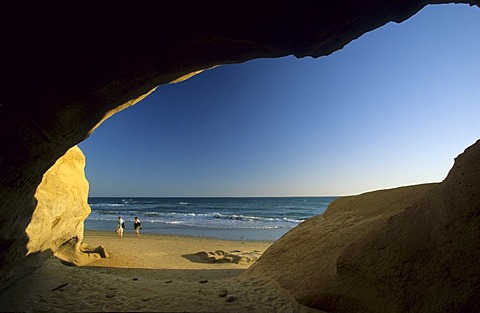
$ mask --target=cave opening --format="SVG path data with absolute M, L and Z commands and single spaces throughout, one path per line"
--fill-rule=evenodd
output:
M 474 119 L 478 112 L 477 70 L 480 66 L 473 55 L 478 42 L 473 31 L 477 12 L 465 6 L 429 6 L 402 24 L 391 23 L 365 35 L 332 55 L 318 59 L 288 57 L 274 60 L 264 59 L 250 61 L 241 65 L 225 65 L 206 71 L 178 84 L 163 85 L 141 102 L 107 120 L 80 146 L 87 158 L 86 174 L 89 181 L 92 213 L 86 222 L 86 229 L 112 230 L 119 214 L 126 218 L 130 234 L 134 216 L 139 215 L 145 232 L 222 237 L 226 239 L 262 239 L 274 241 L 299 222 L 323 212 L 331 201 L 339 196 L 357 194 L 374 190 L 443 180 L 456 155 L 478 138 L 479 129 Z M 222 203 L 220 197 L 303 197 L 313 203 L 304 213 L 284 211 L 273 204 L 271 216 L 255 215 L 254 200 L 234 199 L 237 203 Z M 277 224 L 259 222 L 262 218 L 278 220 Z M 257 221 L 258 229 L 247 226 Z M 459 29 L 471 31 L 456 35 Z
M 478 99 L 478 94 L 475 94 L 476 88 L 478 84 L 478 78 L 473 74 L 478 73 L 478 65 L 473 62 L 475 59 L 474 55 L 468 53 L 460 57 L 460 47 L 468 47 L 470 52 L 474 51 L 478 51 L 478 40 L 475 40 L 476 37 L 472 37 L 461 43 L 456 41 L 450 44 L 446 44 L 444 40 L 440 40 L 441 52 L 437 63 L 429 63 L 439 51 L 438 49 L 432 48 L 434 43 L 427 40 L 424 42 L 432 44 L 432 46 L 426 48 L 427 53 L 422 60 L 428 63 L 427 70 L 428 74 L 427 76 L 429 84 L 425 85 L 418 84 L 411 80 L 423 74 L 420 67 L 416 68 L 419 72 L 410 69 L 411 72 L 408 80 L 398 80 L 396 84 L 387 88 L 388 93 L 392 93 L 396 91 L 404 91 L 404 94 L 396 94 L 398 98 L 403 96 L 403 100 L 413 100 L 418 95 L 420 91 L 428 90 L 430 93 L 421 98 L 422 102 L 416 103 L 418 106 L 413 108 L 413 111 L 409 111 L 409 114 L 406 114 L 407 110 L 412 108 L 406 108 L 400 104 L 396 107 L 398 109 L 393 111 L 383 110 L 391 113 L 394 118 L 381 120 L 381 121 L 373 119 L 371 113 L 379 108 L 384 109 L 384 107 L 379 105 L 387 103 L 389 98 L 370 98 L 371 103 L 365 104 L 365 110 L 357 110 L 357 113 L 361 113 L 359 118 L 352 118 L 349 120 L 344 120 L 340 127 L 349 129 L 352 136 L 355 140 L 355 143 L 361 142 L 363 145 L 372 149 L 368 155 L 372 158 L 367 162 L 358 162 L 356 158 L 362 155 L 357 149 L 349 150 L 346 148 L 355 147 L 357 148 L 361 145 L 349 145 L 345 142 L 345 150 L 336 148 L 336 157 L 333 159 L 340 164 L 348 171 L 348 175 L 357 174 L 357 180 L 353 179 L 347 183 L 359 183 L 363 184 L 365 181 L 365 177 L 369 177 L 372 173 L 370 165 L 380 165 L 380 172 L 384 174 L 379 176 L 380 178 L 396 176 L 394 177 L 405 177 L 401 174 L 406 174 L 406 168 L 410 169 L 415 167 L 416 162 L 419 162 L 424 170 L 431 165 L 433 159 L 432 154 L 421 154 L 427 150 L 435 151 L 434 156 L 452 154 L 447 156 L 450 166 L 452 158 L 473 142 L 477 138 L 478 130 L 476 127 L 477 123 L 472 118 L 472 116 L 478 116 L 478 108 L 475 107 L 474 103 L 470 101 L 468 95 L 472 95 Z M 103 281 L 99 283 L 98 277 L 90 280 L 88 275 L 80 275 L 81 269 L 75 269 L 76 272 L 69 271 L 65 276 L 65 269 L 52 268 L 59 273 L 49 273 L 50 277 L 46 280 L 42 280 L 42 282 L 35 281 L 30 285 L 24 283 L 22 287 L 18 285 L 14 288 L 20 288 L 21 292 L 16 293 L 16 298 L 7 296 L 1 299 L 2 308 L 4 307 L 5 299 L 17 310 L 23 310 L 34 307 L 41 309 L 45 309 L 50 305 L 57 305 L 65 309 L 70 307 L 78 309 L 78 303 L 81 299 L 85 300 L 85 294 L 80 291 L 86 289 L 94 290 L 93 294 L 101 295 L 102 300 L 99 298 L 89 299 L 88 303 L 82 302 L 87 309 L 98 310 L 103 306 L 103 310 L 112 303 L 106 304 L 104 298 L 117 300 L 123 306 L 109 306 L 110 309 L 115 308 L 124 310 L 128 307 L 134 310 L 147 307 L 154 308 L 172 308 L 172 294 L 170 290 L 161 287 L 160 283 L 164 286 L 169 286 L 173 281 L 164 277 L 157 277 L 154 287 L 142 283 L 138 289 L 138 282 L 143 280 L 148 281 L 148 273 L 139 279 L 137 275 L 140 272 L 128 271 L 128 275 L 120 277 L 113 275 L 111 271 L 99 269 L 96 274 L 102 275 Z M 189 290 L 192 292 L 198 293 L 198 297 L 194 296 L 186 299 L 184 290 L 177 294 L 173 295 L 176 300 L 173 302 L 180 303 L 185 306 L 190 305 L 189 308 L 197 308 L 201 306 L 209 308 L 219 301 L 210 301 L 214 298 L 209 298 L 204 296 L 213 294 L 211 289 L 197 286 L 207 286 L 197 284 L 209 284 L 208 278 L 200 277 L 191 279 L 192 272 L 185 272 L 185 277 L 190 277 L 188 283 L 192 283 Z M 252 303 L 258 302 L 258 298 L 254 299 L 251 297 L 249 292 L 241 288 L 246 287 L 250 290 L 255 287 L 255 292 L 262 295 L 262 299 L 268 299 L 267 303 L 257 303 L 257 305 L 264 305 L 265 308 L 285 308 L 285 304 L 291 305 L 285 302 L 270 301 L 273 299 L 277 300 L 283 298 L 278 294 L 273 295 L 271 292 L 266 296 L 265 290 L 265 286 L 261 281 L 251 277 L 240 284 L 236 281 L 231 285 L 228 286 L 229 290 L 238 290 L 247 302 Z M 311 288 L 307 289 L 297 288 L 299 290 L 304 290 L 305 294 L 297 295 L 294 290 L 290 290 L 294 295 L 295 299 L 307 305 L 312 306 L 325 305 L 326 302 L 329 305 L 342 305 L 342 303 L 332 301 L 330 298 L 325 299 L 321 299 L 321 296 L 308 294 L 310 289 L 315 290 L 315 288 Z M 352 84 L 343 85 L 342 93 L 349 94 L 351 90 L 356 84 L 365 82 L 370 80 L 371 76 L 367 77 L 364 73 L 359 73 L 362 75 L 356 75 L 349 66 L 345 71 L 351 71 L 350 75 L 356 79 L 351 81 Z M 87 155 L 87 164 L 97 158 L 89 156 L 87 144 L 107 126 L 109 122 L 117 120 L 124 113 L 120 113 L 115 117 L 109 120 L 94 133 L 91 138 L 81 144 L 82 148 L 86 147 L 85 151 Z M 365 125 L 372 124 L 378 127 L 366 133 L 357 132 L 353 126 L 354 122 L 362 121 Z M 279 181 L 287 180 L 291 186 L 301 185 L 297 181 L 303 181 L 302 177 L 297 180 L 291 179 L 291 175 L 277 176 L 272 174 L 276 174 L 273 168 L 271 177 Z M 369 142 L 370 139 L 380 132 L 385 133 L 395 139 L 389 141 Z M 472 297 L 468 299 L 455 299 L 456 303 L 462 303 L 464 308 L 474 307 L 476 298 Z M 399 160 L 394 158 L 400 152 L 408 151 L 409 155 L 403 160 L 408 160 L 406 167 L 401 167 L 398 162 Z M 282 133 L 287 137 L 291 135 L 290 139 L 294 138 L 294 140 L 301 141 L 302 137 L 295 137 L 295 131 L 301 128 L 300 126 L 294 127 L 291 124 L 288 132 Z M 365 189 L 359 190 L 352 189 L 351 191 L 338 192 L 337 195 L 345 195 L 353 193 L 359 193 L 368 190 L 379 188 L 376 186 L 366 186 Z M 348 258 L 340 258 L 340 271 L 346 271 L 352 265 L 348 263 Z M 63 290 L 54 294 L 55 296 L 48 295 L 44 292 L 40 294 L 28 294 L 29 287 L 32 290 L 45 290 L 51 293 L 58 290 Z M 442 62 L 440 61 L 451 60 L 453 55 L 456 58 L 469 61 L 463 65 L 454 64 L 449 62 Z M 340 54 L 346 51 L 351 47 L 362 42 L 363 40 L 376 32 L 364 36 L 359 40 L 353 42 L 340 52 Z M 442 125 L 441 129 L 435 128 L 429 130 L 433 133 L 425 134 L 418 131 L 424 130 L 427 125 L 435 125 Z M 378 148 L 384 146 L 390 148 L 388 153 L 384 157 L 371 152 L 379 152 Z M 385 79 L 380 82 L 376 82 L 375 86 L 372 87 L 374 91 L 382 88 L 379 87 L 387 87 L 386 84 L 389 80 Z M 126 150 L 119 149 L 113 150 L 117 152 L 116 156 L 126 154 L 128 149 L 133 150 L 134 145 L 126 145 Z M 212 187 L 215 190 L 230 190 L 226 187 L 232 187 L 220 179 L 218 180 L 224 184 Z M 381 66 L 380 62 L 372 64 L 371 69 L 376 69 L 380 72 L 384 71 L 390 67 Z M 411 118 L 418 118 L 416 127 L 410 128 L 404 123 Z M 442 29 L 449 33 L 454 33 L 458 35 L 459 31 L 457 27 L 461 23 L 458 23 L 448 29 Z M 292 118 L 297 117 L 299 115 L 293 114 L 284 108 L 280 108 L 280 111 L 287 117 Z M 156 298 L 151 297 L 147 294 L 153 288 L 157 288 L 161 291 Z M 130 299 L 124 291 L 125 287 L 130 291 L 129 295 L 135 297 L 135 301 L 128 301 L 127 306 L 124 306 L 126 298 Z M 203 167 L 198 164 L 194 164 L 188 168 L 191 170 L 200 169 L 211 169 L 211 167 Z M 411 49 L 404 53 L 410 57 L 417 55 L 418 49 Z M 383 185 L 380 188 L 402 185 L 405 182 L 397 181 L 390 184 Z M 461 91 L 447 95 L 441 92 L 451 91 L 459 87 L 466 87 Z M 405 136 L 396 137 L 394 132 L 399 129 L 406 130 Z M 129 179 L 134 183 L 130 185 L 128 190 L 134 191 L 139 182 L 133 179 Z M 389 58 L 399 53 L 397 50 L 384 51 Z M 295 156 L 292 163 L 299 164 L 306 160 L 300 157 Z M 467 133 L 466 137 L 458 136 L 457 131 L 467 129 Z M 396 118 L 404 116 L 404 119 L 400 125 L 395 125 Z M 447 118 L 440 116 L 439 113 L 442 109 L 446 109 Z M 386 246 L 384 242 L 381 242 L 377 250 L 383 250 Z M 202 181 L 196 181 L 194 185 L 198 187 L 206 183 Z M 330 186 L 331 181 L 339 176 L 327 176 L 330 180 L 327 185 Z M 436 181 L 441 180 L 445 175 L 445 170 L 440 178 L 436 177 L 432 180 Z M 66 276 L 71 279 L 69 284 L 62 282 Z M 379 160 L 392 160 L 391 164 L 380 162 L 376 162 Z M 90 182 L 93 189 L 96 180 L 89 177 Z M 341 141 L 347 137 L 333 138 L 332 141 Z M 369 169 L 366 172 L 367 176 L 361 175 L 363 173 L 358 169 Z M 336 119 L 330 120 L 327 117 L 327 122 L 334 121 L 342 121 L 335 115 Z M 471 24 L 467 24 L 466 29 L 478 29 L 477 26 L 471 28 Z M 53 224 L 57 225 L 62 224 L 60 220 L 55 219 Z M 282 276 L 287 276 L 281 273 L 280 277 L 274 277 L 280 283 Z M 114 157 L 108 155 L 107 158 L 113 164 Z M 158 181 L 152 180 L 145 183 L 152 185 Z M 49 283 L 56 283 L 56 288 L 50 288 Z M 392 141 L 399 145 L 396 150 L 392 145 Z M 106 185 L 113 185 L 114 180 L 110 179 Z M 246 306 L 240 308 L 245 310 L 254 306 L 251 303 L 250 307 Z M 313 112 L 307 109 L 303 112 L 308 115 Z M 437 144 L 443 149 L 435 150 L 435 144 Z M 139 265 L 131 262 L 130 267 L 137 267 Z M 296 249 L 295 245 L 292 249 L 283 249 L 288 252 Z M 415 139 L 424 139 L 414 145 Z M 348 112 L 355 111 L 355 107 L 350 107 Z M 317 191 L 313 190 L 316 192 L 308 193 L 308 195 L 317 195 Z M 262 150 L 258 149 L 253 151 L 255 155 Z M 344 297 L 339 300 L 352 300 L 347 297 Z M 331 168 L 328 168 L 321 172 L 322 175 Z M 428 20 L 423 22 L 428 25 L 432 20 Z M 451 147 L 456 147 L 454 152 L 450 152 Z M 132 197 L 126 196 L 121 198 L 127 200 Z M 417 17 L 427 11 L 426 9 L 416 16 Z M 417 24 L 414 31 L 421 29 Z M 237 306 L 244 303 L 241 301 L 237 301 Z M 455 75 L 448 75 L 450 69 Z M 296 167 L 289 174 L 295 174 Z M 48 297 L 53 297 L 54 302 L 45 301 L 52 299 Z M 119 280 L 124 285 L 119 288 Z M 386 47 L 382 45 L 381 47 L 377 47 L 377 49 L 382 49 Z M 327 81 L 332 74 L 326 75 Z M 399 67 L 403 69 L 404 65 L 400 63 Z M 282 128 L 278 126 L 273 130 L 278 130 Z M 258 132 L 251 134 L 254 138 Z M 453 77 L 459 77 L 459 80 L 454 80 Z M 352 167 L 348 167 L 349 164 L 356 164 Z M 282 191 L 290 191 L 291 189 L 287 188 Z M 218 289 L 219 285 L 211 284 Z M 467 111 L 468 109 L 473 109 L 469 114 Z M 89 175 L 89 170 L 87 167 L 87 178 Z M 47 268 L 52 264 L 48 264 L 43 268 Z M 268 191 L 268 189 L 261 189 L 263 192 Z M 457 36 L 459 41 L 463 36 Z M 134 107 L 127 112 L 133 112 Z M 262 184 L 256 185 L 261 187 L 266 185 Z M 462 273 L 464 269 L 455 272 Z M 446 297 L 440 297 L 440 300 L 448 298 Z M 233 301 L 236 301 L 236 298 L 229 298 Z M 408 21 L 401 25 L 408 25 Z M 343 103 L 336 103 L 341 107 Z M 130 178 L 137 178 L 133 174 Z M 168 102 L 164 102 L 159 105 L 161 106 Z M 218 165 L 221 165 L 221 162 L 216 161 Z M 441 264 L 450 264 L 448 261 Z M 162 303 L 159 298 L 165 299 Z M 453 48 L 455 49 L 447 49 L 443 50 L 443 48 Z M 248 175 L 246 181 L 250 182 Z M 435 31 L 440 32 L 440 27 Z M 426 121 L 433 122 L 430 124 L 426 123 Z M 180 166 L 176 167 L 176 169 L 183 168 Z M 312 125 L 305 122 L 304 125 Z M 216 129 L 218 133 L 222 129 Z M 217 149 L 223 151 L 223 147 Z M 310 153 L 314 150 L 306 150 Z M 127 167 L 119 167 L 124 170 Z M 456 242 L 464 242 L 462 239 Z M 401 308 L 396 311 L 402 312 Z M 335 175 L 339 172 L 333 171 Z M 417 183 L 416 181 L 406 183 Z M 429 104 L 424 106 L 421 105 L 427 103 Z M 140 107 L 145 104 L 141 104 L 137 107 Z M 322 281 L 320 278 L 315 281 Z M 451 110 L 452 106 L 454 106 L 454 110 Z M 341 118 L 344 114 L 339 114 Z M 315 153 L 311 153 L 313 158 Z M 250 174 L 246 170 L 245 174 Z M 311 274 L 316 274 L 312 270 Z M 107 281 L 112 283 L 107 285 Z M 286 76 L 279 75 L 281 78 Z M 115 177 L 111 174 L 110 178 Z M 365 92 L 369 89 L 363 89 Z M 106 165 L 112 165 L 107 162 Z M 216 178 L 222 178 L 220 175 Z M 467 275 L 473 277 L 476 275 Z M 188 301 L 194 298 L 194 301 Z M 414 21 L 415 17 L 410 20 Z M 406 103 L 414 103 L 412 102 L 403 102 Z M 127 134 L 128 132 L 123 133 L 123 135 Z M 191 150 L 186 152 L 192 153 Z M 251 110 L 258 109 L 256 107 Z M 344 186 L 352 186 L 345 184 Z M 226 193 L 222 195 L 230 195 Z M 445 167 L 448 171 L 448 166 Z M 475 265 L 475 262 L 470 263 Z M 113 280 L 108 279 L 113 277 Z M 437 294 L 440 294 L 437 289 Z M 428 115 L 430 119 L 426 118 Z M 128 121 L 127 123 L 123 125 L 128 125 Z M 308 189 L 301 189 L 304 191 Z M 334 56 L 339 54 L 338 52 Z M 421 181 L 424 182 L 423 178 Z

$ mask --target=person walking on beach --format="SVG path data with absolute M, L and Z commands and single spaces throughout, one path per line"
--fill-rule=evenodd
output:
M 134 224 L 134 230 L 137 238 L 138 236 L 139 238 L 140 234 L 141 224 L 139 219 L 137 218 L 139 217 L 135 217 Z
M 116 231 L 118 235 L 119 239 L 122 239 L 125 226 L 125 223 L 121 216 L 119 216 L 117 223 Z

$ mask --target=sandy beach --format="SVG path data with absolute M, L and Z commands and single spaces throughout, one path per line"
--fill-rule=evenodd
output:
M 273 242 L 232 241 L 204 238 L 143 234 L 138 238 L 128 231 L 121 240 L 115 232 L 86 231 L 84 241 L 92 246 L 103 245 L 109 254 L 108 258 L 98 260 L 84 267 L 76 267 L 63 265 L 57 259 L 51 258 L 34 274 L 19 281 L 0 296 L 2 311 L 54 311 L 58 312 L 75 311 L 125 311 L 174 312 L 318 312 L 295 303 L 291 297 L 271 283 L 255 278 L 244 278 L 240 276 L 253 262 L 256 257 L 261 255 Z M 206 259 L 207 252 L 216 252 L 216 258 L 225 254 L 226 258 L 213 263 Z

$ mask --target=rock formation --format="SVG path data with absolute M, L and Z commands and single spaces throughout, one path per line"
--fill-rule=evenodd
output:
M 91 211 L 87 201 L 89 185 L 84 173 L 85 157 L 79 148 L 75 146 L 69 150 L 45 173 L 42 180 L 35 193 L 37 204 L 31 220 L 26 229 L 26 233 L 29 239 L 27 246 L 28 254 L 45 251 L 51 251 L 56 257 L 69 264 L 82 265 L 93 261 L 107 254 L 101 248 L 93 249 L 83 243 L 84 221 Z
M 300 303 L 326 311 L 341 312 L 476 312 L 480 311 L 480 220 L 480 140 L 457 158 L 451 171 L 442 183 L 421 185 L 374 192 L 338 199 L 331 204 L 323 215 L 309 219 L 288 233 L 270 247 L 245 275 L 261 276 L 274 280 L 291 293 Z
M 192 255 L 184 255 L 185 258 L 193 260 L 194 262 L 213 263 L 252 263 L 256 261 L 260 257 L 262 253 L 259 251 L 247 251 L 243 252 L 238 250 L 230 251 L 217 250 L 215 251 L 201 251 Z
M 0 291 L 15 279 L 40 265 L 45 252 L 30 253 L 26 258 L 28 238 L 25 232 L 36 206 L 34 195 L 46 171 L 73 146 L 86 139 L 100 122 L 112 114 L 139 101 L 158 85 L 175 81 L 204 69 L 223 64 L 239 63 L 256 58 L 271 58 L 289 55 L 318 57 L 332 53 L 363 34 L 391 21 L 400 22 L 408 18 L 429 3 L 466 3 L 478 6 L 479 0 L 450 1 L 376 0 L 366 2 L 352 1 L 286 1 L 243 2 L 226 6 L 224 2 L 170 2 L 157 9 L 159 2 L 103 1 L 94 4 L 74 1 L 25 3 L 9 1 L 2 8 L 3 17 L 0 21 L 2 42 L 0 106 L 0 225 Z M 75 238 L 75 231 L 65 237 Z
M 66 263 L 76 265 L 83 265 L 102 257 L 108 257 L 107 253 L 103 247 L 92 248 L 83 242 L 84 222 L 91 210 L 87 202 L 89 185 L 84 173 L 85 157 L 78 147 L 74 146 L 70 149 L 60 158 L 55 163 L 43 176 L 41 182 L 38 186 L 34 195 L 36 206 L 29 222 L 24 231 L 28 239 L 24 260 L 25 264 L 34 266 L 52 254 Z M 15 267 L 2 278 L 13 280 L 30 273 L 23 268 Z

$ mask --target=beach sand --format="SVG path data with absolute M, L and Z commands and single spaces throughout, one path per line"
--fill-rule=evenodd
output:
M 34 274 L 19 281 L 0 296 L 1 311 L 54 311 L 58 312 L 99 311 L 197 312 L 319 312 L 300 305 L 273 283 L 254 278 L 243 278 L 239 275 L 250 266 L 253 262 L 225 263 L 211 263 L 199 257 L 195 253 L 221 250 L 227 252 L 235 251 L 238 256 L 245 252 L 247 257 L 258 256 L 270 246 L 273 242 L 232 241 L 204 238 L 142 234 L 138 239 L 131 233 L 127 233 L 119 240 L 115 232 L 100 232 L 86 231 L 84 241 L 92 246 L 103 245 L 109 254 L 108 258 L 98 260 L 84 267 L 65 266 L 58 260 L 52 257 Z

